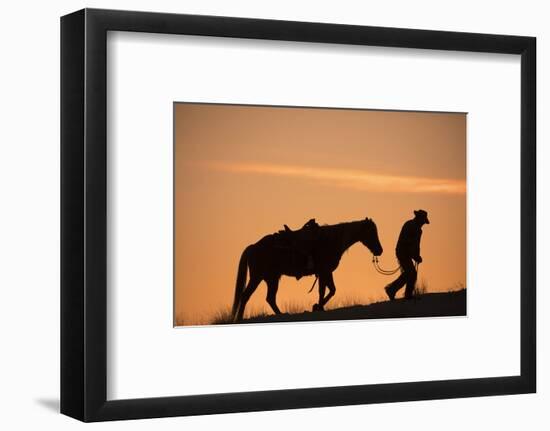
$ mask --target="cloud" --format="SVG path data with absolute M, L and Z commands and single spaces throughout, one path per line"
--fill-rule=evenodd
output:
M 363 191 L 403 193 L 428 193 L 451 194 L 464 194 L 466 190 L 466 180 L 418 177 L 410 176 L 401 176 L 377 174 L 361 170 L 325 168 L 291 165 L 283 165 L 259 163 L 242 163 L 207 161 L 199 163 L 200 165 L 213 170 L 238 174 L 248 174 L 270 176 L 276 176 L 303 179 L 329 186 L 334 186 Z

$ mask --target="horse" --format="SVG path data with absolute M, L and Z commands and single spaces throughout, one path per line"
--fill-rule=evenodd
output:
M 284 275 L 298 278 L 304 275 L 317 275 L 319 282 L 319 302 L 313 306 L 313 311 L 322 311 L 327 302 L 333 297 L 336 291 L 332 273 L 338 266 L 344 252 L 355 243 L 360 242 L 376 256 L 380 256 L 383 250 L 378 237 L 377 227 L 373 220 L 367 217 L 363 220 L 348 222 L 332 225 L 318 226 L 315 240 L 311 242 L 309 252 L 314 265 L 296 264 L 296 250 L 292 247 L 282 245 L 281 237 L 282 233 L 269 234 L 265 236 L 257 242 L 246 247 L 242 253 L 238 266 L 232 314 L 233 321 L 238 322 L 242 320 L 247 302 L 262 281 L 266 282 L 268 288 L 266 300 L 275 314 L 282 314 L 276 303 L 276 298 L 280 277 Z M 249 273 L 249 279 L 247 284 L 247 269 Z M 330 290 L 325 297 L 326 288 Z

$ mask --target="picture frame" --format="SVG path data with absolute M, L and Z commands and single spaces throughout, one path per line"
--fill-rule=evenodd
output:
M 531 393 L 536 391 L 536 80 L 536 39 L 532 37 L 495 35 L 254 19 L 89 9 L 84 9 L 61 18 L 61 413 L 86 422 L 317 407 Z M 111 400 L 107 400 L 107 334 L 109 330 L 107 322 L 107 187 L 107 33 L 111 31 L 132 32 L 333 44 L 337 46 L 360 45 L 388 48 L 418 49 L 518 55 L 521 59 L 521 132 L 520 136 L 521 176 L 520 351 L 521 371 L 519 375 L 477 378 L 241 392 Z

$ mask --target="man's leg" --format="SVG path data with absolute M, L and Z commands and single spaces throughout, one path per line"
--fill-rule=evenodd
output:
M 405 298 L 410 299 L 412 298 L 417 278 L 417 272 L 415 268 L 414 263 L 412 259 L 404 259 L 401 264 L 403 269 L 404 269 L 404 273 L 406 277 L 406 281 Z
M 385 290 L 390 300 L 394 299 L 397 292 L 404 286 L 407 281 L 407 277 L 404 271 L 402 269 L 400 276 L 395 280 L 389 284 L 385 287 Z

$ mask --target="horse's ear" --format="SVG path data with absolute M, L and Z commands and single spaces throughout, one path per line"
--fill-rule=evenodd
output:
M 368 217 L 366 217 L 365 220 L 370 221 L 372 220 Z

